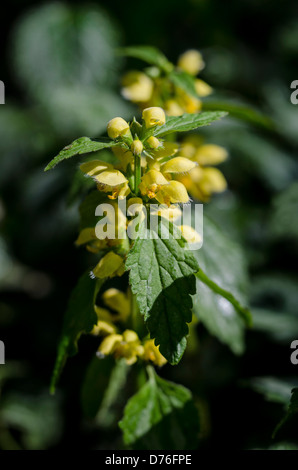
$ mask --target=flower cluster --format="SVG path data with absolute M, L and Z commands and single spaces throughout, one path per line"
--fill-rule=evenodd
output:
M 195 78 L 205 65 L 201 54 L 195 50 L 188 50 L 179 57 L 175 70 L 189 75 L 193 81 L 193 93 L 188 92 L 184 87 L 179 86 L 179 82 L 173 80 L 173 74 L 161 70 L 156 67 L 151 67 L 142 72 L 138 71 L 130 71 L 123 77 L 121 94 L 127 99 L 137 104 L 143 109 L 150 106 L 158 106 L 165 109 L 167 115 L 176 116 L 186 113 L 195 113 L 200 111 L 202 106 L 201 98 L 208 96 L 212 93 L 212 88 L 205 82 L 199 78 Z
M 147 362 L 151 362 L 160 367 L 167 362 L 160 352 L 158 347 L 154 344 L 154 340 L 144 339 L 142 342 L 136 332 L 130 329 L 126 329 L 121 333 L 118 325 L 125 325 L 131 316 L 131 312 L 132 298 L 130 290 L 126 293 L 114 288 L 110 288 L 103 293 L 102 298 L 104 307 L 95 306 L 95 310 L 98 319 L 97 323 L 93 328 L 91 334 L 104 337 L 98 349 L 97 356 L 102 357 L 109 355 L 113 355 L 116 359 L 125 358 L 127 364 L 132 365 L 139 359 Z

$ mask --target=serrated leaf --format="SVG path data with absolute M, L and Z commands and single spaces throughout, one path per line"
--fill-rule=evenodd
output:
M 203 126 L 206 126 L 224 117 L 228 113 L 220 111 L 205 112 L 192 114 L 184 114 L 180 116 L 176 116 L 168 117 L 165 124 L 161 126 L 157 126 L 154 130 L 153 135 L 158 137 L 162 137 L 171 133 L 176 132 L 184 132 L 196 129 Z
M 247 300 L 247 273 L 246 266 L 243 254 L 239 246 L 224 235 L 220 229 L 206 216 L 204 216 L 204 236 L 202 249 L 194 252 L 202 271 L 200 275 L 206 272 L 212 281 L 225 290 L 232 293 L 240 305 L 245 304 Z M 236 311 L 231 302 L 222 296 L 222 292 L 217 292 L 212 290 L 212 286 L 208 286 L 199 279 L 197 279 L 197 293 L 193 300 L 193 310 L 198 319 L 202 322 L 209 331 L 221 341 L 229 346 L 235 354 L 239 354 L 243 352 L 244 348 L 244 330 L 245 324 Z
M 123 55 L 139 59 L 156 66 L 163 70 L 163 71 L 168 72 L 172 70 L 174 66 L 157 48 L 150 46 L 129 46 L 131 47 L 122 48 L 118 50 L 121 55 Z
M 137 449 L 164 450 L 162 449 L 181 450 L 192 449 L 196 448 L 198 444 L 199 422 L 198 411 L 193 403 L 191 392 L 183 386 L 172 383 L 160 378 L 152 371 L 148 382 L 141 388 L 139 392 L 130 399 L 125 409 L 124 416 L 119 425 L 123 432 L 124 443 Z
M 293 388 L 291 397 L 287 413 L 286 414 L 276 427 L 273 433 L 273 438 L 274 438 L 281 427 L 291 418 L 296 414 L 298 413 L 298 388 Z
M 89 277 L 89 273 L 85 273 L 80 278 L 70 297 L 66 313 L 65 314 L 61 337 L 58 347 L 57 357 L 52 376 L 50 389 L 51 393 L 55 393 L 55 387 L 68 356 L 76 355 L 77 351 L 77 342 L 82 333 L 89 333 L 98 320 L 94 308 L 94 301 L 100 287 L 104 280 L 97 281 Z
M 187 323 L 191 322 L 192 315 L 191 310 L 192 306 L 191 295 L 195 293 L 195 279 L 194 275 L 198 270 L 198 264 L 191 251 L 184 249 L 185 244 L 183 240 L 174 239 L 175 234 L 178 238 L 177 229 L 169 223 L 170 232 L 162 219 L 158 221 L 157 233 L 142 226 L 139 235 L 127 257 L 126 268 L 130 270 L 129 277 L 133 293 L 136 295 L 140 310 L 145 318 L 145 322 L 151 337 L 155 339 L 155 343 L 160 346 L 160 351 L 171 364 L 177 364 L 181 358 L 186 347 L 186 336 L 188 332 Z
M 86 154 L 92 152 L 98 151 L 105 148 L 109 148 L 118 144 L 113 141 L 105 140 L 99 141 L 92 140 L 88 137 L 82 137 L 77 139 L 63 149 L 46 167 L 44 171 L 47 171 L 55 167 L 57 164 L 66 159 L 68 159 L 76 155 Z
M 177 87 L 181 89 L 187 93 L 187 94 L 196 98 L 198 98 L 198 95 L 195 88 L 195 81 L 194 77 L 187 73 L 187 72 L 175 70 L 170 73 L 168 77 L 171 82 Z

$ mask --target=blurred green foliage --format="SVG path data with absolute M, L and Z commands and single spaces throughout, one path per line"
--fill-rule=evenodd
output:
M 42 173 L 44 166 L 61 148 L 79 135 L 97 137 L 104 131 L 107 120 L 117 115 L 130 118 L 136 110 L 121 98 L 119 92 L 119 75 L 127 69 L 141 66 L 137 59 L 124 60 L 114 53 L 116 48 L 136 44 L 156 45 L 175 63 L 178 54 L 188 48 L 200 48 L 207 65 L 201 76 L 216 89 L 212 101 L 246 104 L 268 116 L 274 123 L 275 131 L 251 125 L 231 117 L 201 132 L 207 141 L 222 145 L 228 149 L 231 158 L 220 166 L 229 183 L 229 190 L 204 207 L 205 212 L 224 233 L 218 244 L 211 225 L 207 243 L 219 258 L 222 249 L 222 268 L 230 282 L 242 284 L 242 279 L 235 276 L 240 263 L 247 264 L 249 272 L 249 293 L 254 319 L 254 327 L 245 334 L 236 322 L 232 322 L 225 305 L 204 306 L 204 318 L 196 327 L 199 340 L 199 354 L 194 358 L 190 352 L 176 368 L 165 367 L 162 372 L 163 377 L 191 388 L 197 402 L 202 426 L 200 448 L 231 448 L 231 434 L 234 448 L 295 448 L 298 439 L 294 417 L 279 430 L 275 441 L 271 440 L 272 432 L 285 413 L 282 406 L 290 397 L 290 385 L 297 385 L 297 367 L 290 363 L 290 343 L 298 336 L 297 287 L 298 235 L 297 224 L 298 130 L 297 109 L 290 101 L 290 83 L 297 78 L 293 60 L 298 52 L 298 2 L 288 0 L 285 8 L 280 8 L 280 2 L 232 1 L 229 8 L 221 0 L 152 1 L 146 11 L 143 2 L 103 2 L 90 5 L 77 2 L 43 3 L 13 0 L 1 35 L 6 48 L 1 71 L 6 87 L 6 104 L 0 107 L 0 338 L 6 345 L 6 366 L 0 366 L 0 448 L 51 449 L 55 448 L 116 449 L 123 447 L 118 423 L 129 395 L 117 395 L 113 389 L 104 396 L 108 373 L 102 382 L 96 385 L 102 406 L 93 420 L 94 410 L 86 412 L 81 387 L 86 370 L 95 354 L 96 339 L 82 337 L 79 341 L 81 354 L 67 364 L 58 394 L 49 397 L 48 388 L 56 347 L 69 294 L 79 276 L 89 265 L 89 256 L 74 248 L 78 222 L 78 188 L 86 188 L 78 176 L 67 197 L 79 160 L 59 165 L 55 172 Z M 136 371 L 127 375 L 118 370 L 119 388 L 126 379 L 129 391 L 144 380 Z M 244 355 L 234 356 L 225 343 L 238 353 L 244 351 Z M 235 241 L 240 245 L 234 257 L 233 248 Z

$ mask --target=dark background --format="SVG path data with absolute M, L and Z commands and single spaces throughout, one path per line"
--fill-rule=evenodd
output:
M 2 390 L 0 402 L 0 448 L 51 449 L 121 448 L 121 437 L 116 425 L 107 430 L 83 418 L 80 403 L 80 388 L 86 367 L 94 351 L 94 339 L 83 337 L 80 341 L 80 354 L 68 361 L 55 397 L 49 395 L 48 388 L 63 317 L 69 294 L 78 277 L 89 264 L 88 255 L 74 247 L 77 230 L 77 201 L 72 205 L 67 204 L 69 187 L 76 163 L 63 164 L 53 172 L 43 173 L 44 166 L 64 146 L 80 135 L 98 136 L 104 131 L 106 122 L 117 114 L 129 118 L 138 111 L 119 97 L 120 75 L 131 66 L 143 67 L 142 62 L 125 60 L 113 54 L 114 48 L 125 45 L 144 44 L 158 46 L 174 64 L 179 54 L 190 48 L 201 49 L 207 65 L 201 76 L 216 89 L 219 97 L 246 102 L 271 117 L 277 126 L 275 132 L 232 122 L 213 136 L 211 127 L 205 134 L 215 142 L 228 148 L 231 159 L 221 168 L 230 184 L 227 193 L 214 199 L 206 209 L 228 235 L 242 245 L 249 269 L 251 305 L 274 313 L 264 325 L 257 321 L 254 328 L 246 334 L 246 352 L 241 356 L 236 356 L 201 326 L 197 327 L 201 350 L 195 358 L 185 358 L 176 368 L 164 367 L 162 375 L 190 387 L 200 401 L 205 419 L 205 430 L 199 447 L 233 449 L 269 447 L 282 440 L 297 444 L 297 428 L 292 421 L 282 430 L 275 441 L 271 440 L 272 430 L 284 414 L 283 390 L 288 398 L 290 386 L 297 383 L 297 367 L 290 363 L 290 342 L 298 337 L 297 304 L 298 224 L 297 155 L 298 133 L 297 107 L 290 102 L 290 83 L 297 78 L 298 34 L 298 6 L 296 1 L 186 1 L 152 0 L 147 4 L 143 2 L 67 2 L 59 3 L 12 1 L 2 17 L 1 32 L 1 78 L 6 86 L 6 104 L 0 107 L 0 337 L 6 344 L 6 366 L 0 366 Z M 275 399 L 267 400 L 253 389 L 251 377 L 274 377 Z M 88 42 L 80 43 L 81 32 L 90 30 Z M 127 398 L 124 392 L 119 399 L 119 414 Z M 273 391 L 267 381 L 265 395 Z

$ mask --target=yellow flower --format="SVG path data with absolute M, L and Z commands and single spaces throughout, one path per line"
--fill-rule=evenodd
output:
M 124 171 L 126 171 L 128 164 L 132 165 L 134 157 L 131 151 L 120 146 L 115 146 L 117 147 L 112 147 L 112 151 L 116 157 L 120 160 L 121 164 L 121 168 L 122 167 Z
M 178 67 L 183 70 L 190 74 L 195 76 L 196 75 L 203 69 L 205 64 L 204 63 L 202 56 L 199 51 L 195 50 L 188 50 L 179 57 L 178 62 Z
M 178 100 L 170 99 L 172 100 L 167 100 L 165 103 L 165 110 L 167 115 L 170 116 L 179 116 L 183 114 L 184 113 L 184 109 L 182 107 L 177 101 Z
M 153 92 L 154 84 L 152 80 L 145 73 L 137 71 L 129 71 L 124 77 L 122 83 L 123 87 L 121 91 L 123 97 L 133 102 L 145 102 L 149 101 L 151 97 Z
M 159 346 L 154 345 L 154 340 L 146 340 L 144 343 L 144 352 L 142 358 L 143 360 L 152 362 L 156 365 L 160 367 L 164 365 L 167 361 L 164 357 L 160 352 L 159 350 Z
M 127 364 L 131 365 L 135 363 L 139 357 L 143 355 L 144 349 L 137 335 L 134 331 L 130 330 L 125 330 L 122 335 L 112 334 L 104 338 L 98 349 L 99 356 L 103 356 L 113 354 L 116 359 L 125 358 Z
M 97 187 L 99 191 L 106 192 L 112 192 L 112 195 L 108 197 L 115 200 L 118 196 L 125 197 L 131 192 L 128 185 L 128 181 L 124 175 L 118 170 L 115 169 L 111 170 L 106 170 L 94 176 L 94 179 L 97 183 Z
M 115 288 L 110 288 L 103 293 L 102 297 L 104 302 L 106 306 L 118 313 L 113 316 L 115 321 L 126 321 L 130 314 L 131 310 L 131 301 L 128 295 L 121 291 Z
M 197 164 L 194 162 L 186 158 L 182 157 L 174 157 L 174 158 L 161 165 L 161 171 L 163 174 L 170 173 L 183 173 L 188 172 L 194 168 Z
M 210 95 L 213 91 L 212 87 L 210 87 L 207 83 L 200 79 L 196 79 L 195 82 L 195 89 L 197 94 L 201 97 L 205 97 Z
M 221 163 L 227 159 L 228 155 L 227 151 L 222 147 L 217 145 L 211 144 L 206 144 L 198 147 L 193 158 L 196 162 L 203 166 L 208 165 L 216 165 Z
M 168 185 L 162 186 L 161 188 L 155 196 L 155 197 L 159 203 L 168 205 L 169 207 L 171 203 L 185 203 L 189 202 L 189 197 L 187 191 L 185 187 L 181 182 L 173 180 L 168 182 Z
M 110 251 L 102 258 L 93 270 L 92 273 L 94 276 L 100 279 L 117 276 L 121 276 L 125 270 L 123 261 L 122 257 L 112 251 Z
M 169 207 L 165 206 L 160 206 L 156 211 L 152 211 L 153 216 L 154 215 L 158 215 L 172 222 L 176 221 L 180 216 L 181 218 L 182 212 L 181 210 L 178 206 L 174 205 L 170 205 Z
M 193 227 L 186 225 L 182 225 L 178 227 L 181 231 L 183 237 L 187 242 L 191 244 L 196 243 L 201 243 L 202 239 L 200 235 Z
M 166 120 L 166 118 L 165 113 L 163 109 L 159 107 L 150 107 L 143 110 L 142 117 L 144 121 L 147 128 L 150 128 L 157 125 L 161 125 L 165 124 Z
M 82 164 L 80 165 L 80 169 L 81 171 L 89 176 L 94 176 L 106 170 L 111 170 L 113 169 L 113 165 L 109 163 L 102 161 L 98 160 L 94 160 Z
M 115 117 L 108 122 L 107 129 L 108 136 L 113 139 L 115 139 L 121 136 L 130 135 L 130 130 L 129 125 L 123 118 L 119 117 Z
M 110 335 L 116 333 L 117 329 L 116 328 L 112 323 L 105 321 L 99 320 L 95 326 L 94 324 L 93 330 L 92 328 L 91 334 L 95 336 L 101 336 Z
M 156 149 L 162 146 L 162 143 L 156 138 L 157 137 L 151 136 L 147 139 L 146 143 L 153 149 Z
M 178 92 L 178 101 L 184 112 L 192 114 L 192 113 L 196 113 L 200 111 L 202 107 L 202 101 L 197 98 L 188 94 L 183 90 L 179 89 Z
M 141 141 L 139 140 L 134 140 L 131 145 L 131 151 L 133 154 L 134 155 L 140 155 L 142 153 L 143 149 L 143 145 Z
M 168 185 L 168 182 L 166 178 L 158 171 L 154 169 L 152 169 L 143 175 L 141 183 L 139 187 L 140 190 L 142 195 L 146 195 L 150 198 L 155 198 L 156 194 L 160 189 L 163 185 Z

